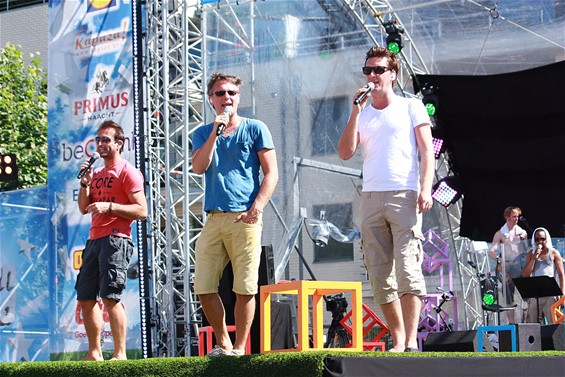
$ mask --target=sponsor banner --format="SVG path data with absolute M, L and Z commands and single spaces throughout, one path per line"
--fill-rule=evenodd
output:
M 54 289 L 50 323 L 52 332 L 51 347 L 52 358 L 64 358 L 63 354 L 87 350 L 88 344 L 85 336 L 80 309 L 77 305 L 74 287 L 81 261 L 82 252 L 89 234 L 91 220 L 90 215 L 80 215 L 77 204 L 79 183 L 76 177 L 81 163 L 91 157 L 96 148 L 94 140 L 98 127 L 104 120 L 113 119 L 124 128 L 126 139 L 122 155 L 135 165 L 135 139 L 133 133 L 133 65 L 132 48 L 131 5 L 129 0 L 78 0 L 72 1 L 50 0 L 49 5 L 49 66 L 48 191 L 49 202 L 52 213 L 51 220 L 53 230 L 50 238 L 51 252 L 55 257 L 52 274 L 56 282 Z M 138 281 L 134 274 L 127 279 L 127 288 L 122 301 L 127 312 L 128 322 L 127 346 L 129 350 L 140 348 Z M 103 334 L 103 350 L 113 350 L 110 326 L 105 314 Z M 101 159 L 94 163 L 95 168 L 104 163 Z M 135 222 L 132 233 L 136 244 Z
M 47 271 L 49 271 L 50 259 L 48 244 L 49 238 L 48 229 L 49 213 L 45 199 L 47 195 L 47 187 L 41 187 L 27 190 L 18 190 L 0 193 L 0 345 L 0 361 L 11 362 L 47 360 L 49 353 L 49 326 L 48 321 L 51 296 Z

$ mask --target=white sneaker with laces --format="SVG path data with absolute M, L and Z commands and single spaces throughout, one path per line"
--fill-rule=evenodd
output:
M 241 356 L 245 355 L 245 352 L 240 350 L 233 349 L 230 353 L 231 356 Z
M 232 353 L 232 351 L 228 351 L 224 349 L 218 345 L 216 345 L 206 356 L 212 357 L 223 356 L 230 356 Z

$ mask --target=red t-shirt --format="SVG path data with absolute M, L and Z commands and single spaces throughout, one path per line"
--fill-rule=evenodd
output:
M 126 160 L 109 167 L 104 166 L 95 170 L 93 174 L 93 178 L 90 184 L 90 198 L 91 202 L 111 202 L 121 204 L 130 204 L 128 197 L 129 194 L 135 193 L 144 190 L 144 181 L 141 172 Z M 131 238 L 131 225 L 132 221 L 115 215 L 113 212 L 99 215 L 92 216 L 92 222 L 89 239 L 96 239 L 110 235 Z

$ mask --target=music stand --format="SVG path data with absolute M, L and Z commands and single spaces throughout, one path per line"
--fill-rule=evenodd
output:
M 523 277 L 513 278 L 512 280 L 521 295 L 523 299 L 532 298 L 536 298 L 538 323 L 542 324 L 542 319 L 540 318 L 539 299 L 540 297 L 561 296 L 562 294 L 561 290 L 555 278 L 547 276 L 537 276 L 535 277 Z

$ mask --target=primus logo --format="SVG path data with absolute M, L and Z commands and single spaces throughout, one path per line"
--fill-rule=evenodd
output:
M 129 102 L 129 92 L 124 92 L 103 96 L 74 101 L 73 106 L 73 111 L 75 116 L 80 115 L 85 115 L 102 111 L 114 110 L 118 108 L 128 106 Z

